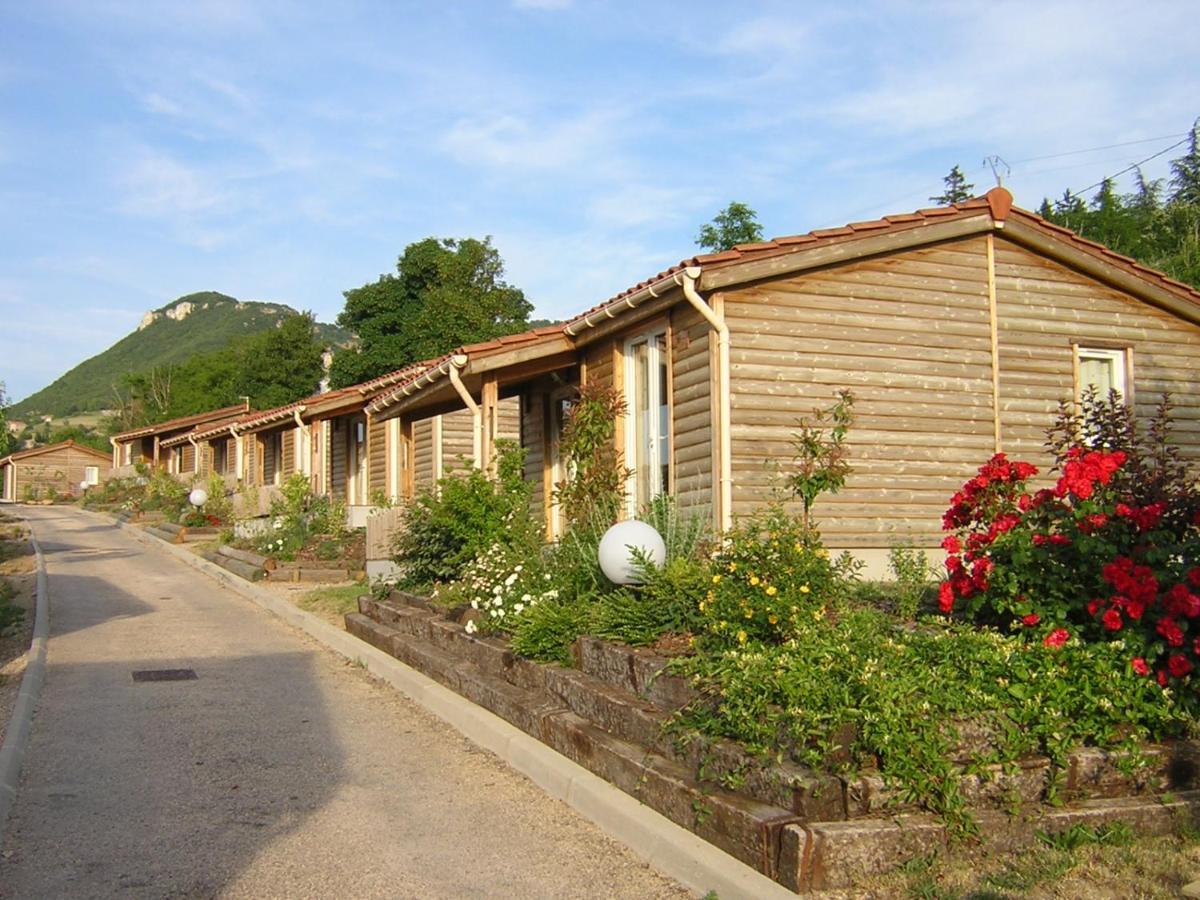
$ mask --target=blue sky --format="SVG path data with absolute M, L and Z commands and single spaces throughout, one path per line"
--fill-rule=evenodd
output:
M 789 234 L 926 206 L 952 164 L 960 164 L 981 191 L 994 183 L 980 160 L 997 153 L 1012 165 L 1008 184 L 1021 206 L 1036 207 L 1044 195 L 1086 186 L 1171 144 L 1200 113 L 1200 28 L 1192 3 L 632 3 L 577 0 L 411 3 L 94 0 L 71 2 L 0 0 L 0 319 L 0 378 L 18 400 L 135 328 L 143 312 L 191 291 L 218 290 L 245 299 L 282 301 L 332 322 L 346 290 L 392 270 L 405 245 L 426 236 L 491 236 L 506 261 L 509 281 L 525 290 L 540 317 L 558 318 L 582 310 L 692 253 L 697 228 L 733 199 L 754 207 L 768 234 Z M 1162 177 L 1176 151 L 1145 166 L 1148 176 Z

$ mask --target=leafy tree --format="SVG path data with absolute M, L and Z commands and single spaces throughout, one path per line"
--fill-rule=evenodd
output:
M 1172 175 L 1171 184 L 1172 191 L 1171 202 L 1195 206 L 1200 204 L 1200 118 L 1193 125 L 1190 133 L 1189 150 L 1184 156 L 1172 161 L 1171 166 Z
M 931 196 L 930 200 L 940 205 L 946 206 L 956 204 L 968 200 L 974 195 L 975 186 L 967 181 L 959 166 L 955 165 L 944 179 L 944 190 L 941 195 Z
M 70 440 L 82 445 L 105 452 L 111 452 L 111 446 L 106 435 L 95 429 L 75 424 L 66 424 L 50 432 L 47 443 L 54 444 Z
M 532 307 L 520 290 L 505 282 L 503 260 L 489 238 L 443 239 L 431 237 L 409 245 L 397 262 L 397 274 L 384 274 L 376 281 L 345 292 L 346 303 L 337 324 L 358 334 L 359 347 L 336 353 L 331 371 L 331 383 L 337 387 L 361 382 L 423 359 L 435 357 L 459 346 L 525 330 Z
M 316 392 L 324 373 L 323 358 L 325 347 L 316 335 L 314 316 L 309 311 L 300 315 L 286 317 L 277 329 L 266 331 L 250 338 L 235 349 L 237 394 L 248 396 L 252 407 L 258 409 L 269 409 L 287 404 Z
M 727 207 L 716 215 L 711 222 L 702 226 L 695 242 L 700 247 L 710 252 L 721 252 L 730 249 L 739 244 L 757 242 L 763 240 L 762 226 L 758 223 L 756 212 L 745 204 L 736 201 L 730 203 Z
M 15 449 L 15 441 L 9 430 L 5 409 L 8 405 L 7 393 L 4 382 L 0 382 L 0 457 L 6 456 Z

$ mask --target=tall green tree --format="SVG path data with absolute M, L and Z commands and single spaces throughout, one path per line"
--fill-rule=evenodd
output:
M 974 196 L 975 187 L 972 183 L 968 183 L 964 174 L 956 164 L 943 179 L 944 185 L 943 193 L 929 198 L 932 202 L 945 206 L 956 204 L 967 200 Z
M 740 244 L 757 242 L 763 240 L 763 232 L 755 211 L 745 204 L 734 201 L 716 215 L 711 222 L 702 226 L 695 242 L 700 247 L 710 252 L 722 252 Z
M 358 334 L 358 347 L 336 353 L 331 370 L 331 383 L 336 387 L 357 383 L 464 345 L 526 330 L 532 308 L 521 290 L 504 281 L 504 263 L 490 238 L 442 239 L 431 237 L 409 245 L 398 260 L 396 275 L 385 274 L 376 281 L 345 292 L 345 307 L 336 322 Z
M 248 395 L 252 408 L 267 409 L 285 405 L 315 392 L 324 374 L 323 357 L 325 349 L 323 342 L 316 337 L 315 319 L 311 311 L 285 318 L 277 328 L 255 335 L 235 348 L 237 396 Z
M 5 409 L 9 405 L 6 390 L 5 382 L 0 382 L 0 457 L 8 455 L 15 447 L 15 440 L 10 433 Z
M 1195 206 L 1200 205 L 1200 118 L 1193 123 L 1190 133 L 1188 152 L 1171 162 L 1172 177 L 1171 182 L 1171 202 Z

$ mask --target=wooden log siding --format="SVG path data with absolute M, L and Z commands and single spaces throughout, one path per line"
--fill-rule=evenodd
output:
M 388 454 L 396 451 L 389 446 L 387 435 L 387 424 L 386 420 L 370 419 L 367 438 L 368 466 L 368 482 L 366 494 L 369 503 L 370 495 L 374 492 L 387 493 L 388 489 L 387 482 Z
M 283 480 L 285 480 L 296 472 L 296 457 L 295 459 L 297 433 L 295 427 L 290 427 L 282 432 L 283 449 L 282 468 L 282 472 Z
M 442 415 L 442 471 L 445 476 L 457 471 L 466 471 L 471 469 L 474 463 L 474 417 L 470 410 L 464 409 Z
M 711 516 L 715 505 L 716 481 L 713 470 L 713 432 L 709 326 L 695 310 L 686 306 L 677 307 L 672 317 L 672 410 L 674 443 L 672 458 L 674 493 L 680 511 Z
M 181 464 L 181 474 L 189 474 L 197 471 L 196 448 L 189 442 L 182 445 Z
M 547 419 L 550 411 L 548 394 L 543 390 L 532 390 L 522 395 L 520 402 L 520 445 L 525 450 L 524 467 L 524 478 L 531 488 L 530 511 L 536 521 L 545 523 L 546 483 L 544 467 L 547 448 L 545 444 Z
M 414 490 L 418 492 L 433 486 L 434 480 L 434 473 L 433 422 L 431 418 L 417 420 L 413 423 L 414 463 Z
M 614 346 L 616 346 L 616 352 L 620 352 L 619 342 L 605 339 L 587 348 L 584 358 L 584 366 L 586 373 L 585 381 L 589 384 L 602 384 L 610 387 L 614 385 Z
M 1200 459 L 1200 395 L 1196 392 L 1195 366 L 1200 354 L 1200 328 L 1110 287 L 1000 238 L 995 243 L 997 297 L 999 318 L 1000 389 L 1003 447 L 1010 455 L 1032 461 L 1047 472 L 1051 461 L 1044 449 L 1045 429 L 1055 415 L 1059 401 L 1074 398 L 1074 343 L 1085 347 L 1125 345 L 1132 348 L 1133 364 L 1130 383 L 1137 417 L 1144 422 L 1152 416 L 1164 390 L 1170 392 L 1176 405 L 1174 438 L 1184 453 L 1192 459 Z
M 857 397 L 856 420 L 850 436 L 853 472 L 841 493 L 820 498 L 814 511 L 827 541 L 833 547 L 884 548 L 909 539 L 930 546 L 940 539 L 940 517 L 951 494 L 992 452 L 994 442 L 989 318 L 985 238 L 977 236 L 725 292 L 725 314 L 731 331 L 733 515 L 743 517 L 770 499 L 775 466 L 785 472 L 794 454 L 790 441 L 800 419 L 830 404 L 839 388 L 851 388 Z
M 335 418 L 329 422 L 329 439 L 330 443 L 328 455 L 329 467 L 328 494 L 333 498 L 346 499 L 347 481 L 346 477 L 348 429 L 351 425 L 348 418 Z
M 261 485 L 262 481 L 257 463 L 259 439 L 257 434 L 248 434 L 243 436 L 243 463 L 245 467 L 244 482 L 253 485 Z

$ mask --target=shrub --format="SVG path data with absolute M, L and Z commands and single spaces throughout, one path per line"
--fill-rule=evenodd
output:
M 529 514 L 529 487 L 523 480 L 523 451 L 507 440 L 496 443 L 499 454 L 496 481 L 491 480 L 479 469 L 441 479 L 436 486 L 417 495 L 408 508 L 404 525 L 395 538 L 395 559 L 402 569 L 401 585 L 407 588 L 420 588 L 456 580 L 476 557 L 496 544 L 536 545 L 537 528 Z
M 851 470 L 847 461 L 848 451 L 846 440 L 853 417 L 854 395 L 844 388 L 838 392 L 836 401 L 826 410 L 814 410 L 812 419 L 801 419 L 799 430 L 793 435 L 794 459 L 794 471 L 787 477 L 787 483 L 794 495 L 800 498 L 802 505 L 802 523 L 805 528 L 812 528 L 811 509 L 817 498 L 823 493 L 838 493 Z M 824 431 L 827 423 L 829 427 L 828 434 Z
M 626 404 L 620 394 L 612 388 L 597 384 L 584 384 L 566 417 L 559 445 L 559 453 L 568 476 L 556 486 L 555 497 L 560 505 L 569 528 L 582 524 L 589 528 L 601 521 L 611 525 L 617 518 L 624 500 L 625 485 L 631 473 L 624 465 L 614 440 L 616 419 L 625 414 Z
M 842 599 L 857 566 L 846 553 L 832 561 L 818 534 L 801 520 L 788 516 L 781 505 L 774 503 L 728 532 L 724 547 L 713 558 L 708 592 L 699 605 L 707 634 L 719 643 L 741 645 L 755 641 L 778 644 L 789 639 L 802 619 L 822 614 L 827 605 Z
M 710 572 L 707 564 L 678 555 L 660 568 L 646 568 L 646 582 L 637 590 L 621 589 L 603 595 L 594 603 L 587 625 L 587 632 L 601 638 L 619 641 L 635 646 L 650 645 L 666 633 L 694 633 L 702 624 L 700 609 L 710 583 Z
M 313 495 L 308 477 L 300 472 L 289 477 L 282 485 L 279 494 L 271 503 L 272 528 L 255 541 L 258 552 L 286 560 L 293 559 L 306 547 L 318 539 L 323 544 L 331 544 L 337 549 L 326 548 L 320 558 L 331 559 L 341 555 L 343 545 L 349 534 L 345 521 L 345 506 L 341 501 L 325 496 Z
M 935 569 L 930 563 L 924 551 L 918 548 L 896 546 L 889 551 L 889 567 L 894 577 L 895 606 L 897 615 L 902 619 L 911 620 L 915 617 L 936 573 Z
M 938 588 L 941 611 L 957 611 L 975 620 L 1036 637 L 1054 647 L 1075 636 L 1089 643 L 1120 642 L 1129 669 L 1140 676 L 1153 675 L 1160 685 L 1190 684 L 1200 649 L 1200 541 L 1191 482 L 1165 449 L 1170 424 L 1157 422 L 1148 441 L 1140 440 L 1110 407 L 1092 403 L 1083 422 L 1070 424 L 1073 443 L 1051 431 L 1060 475 L 1053 489 L 1028 490 L 1027 481 L 1038 473 L 1036 467 L 995 454 L 955 496 L 945 516 L 947 577 Z M 1124 449 L 1094 448 L 1078 441 L 1095 440 L 1102 444 L 1111 439 Z
M 572 663 L 571 645 L 585 629 L 589 614 L 588 606 L 585 602 L 555 600 L 534 605 L 519 616 L 513 628 L 511 646 L 513 651 L 526 658 L 548 662 L 556 662 L 569 667 Z

